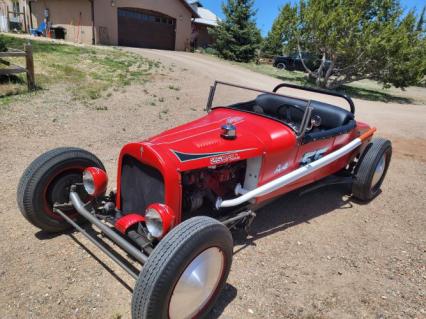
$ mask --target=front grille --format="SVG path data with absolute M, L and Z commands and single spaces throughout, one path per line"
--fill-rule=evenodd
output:
M 164 203 L 164 180 L 162 174 L 157 170 L 147 165 L 143 164 L 132 157 L 125 155 L 122 161 L 121 184 L 120 199 L 121 197 L 121 209 L 124 214 L 135 213 L 144 214 L 147 207 L 153 203 Z

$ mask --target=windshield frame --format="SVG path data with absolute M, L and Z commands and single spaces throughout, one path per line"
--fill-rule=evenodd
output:
M 302 98 L 289 96 L 287 95 L 279 94 L 275 92 L 264 90 L 259 89 L 241 85 L 226 82 L 220 81 L 215 81 L 213 85 L 211 86 L 209 95 L 205 111 L 209 112 L 212 110 L 212 106 L 215 95 L 216 89 L 218 84 L 237 88 L 242 89 L 248 90 L 260 93 L 269 94 L 277 96 L 285 97 L 290 98 L 295 98 L 307 103 L 308 105 L 311 100 Z M 217 106 L 220 107 L 228 108 L 235 109 L 229 106 Z M 254 113 L 257 114 L 259 113 Z

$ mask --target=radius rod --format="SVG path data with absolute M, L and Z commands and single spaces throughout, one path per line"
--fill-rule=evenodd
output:
M 88 233 L 80 226 L 76 223 L 69 217 L 59 209 L 57 208 L 53 208 L 54 212 L 58 214 L 66 221 L 71 225 L 83 235 L 93 244 L 109 257 L 118 265 L 124 270 L 133 278 L 137 281 L 138 275 L 137 273 L 136 273 L 120 260 L 106 248 L 102 245 Z

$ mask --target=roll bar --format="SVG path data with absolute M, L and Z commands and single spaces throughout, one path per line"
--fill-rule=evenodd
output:
M 353 101 L 350 97 L 345 94 L 343 94 L 327 90 L 313 88 L 302 86 L 291 84 L 283 83 L 276 86 L 273 91 L 275 94 L 280 89 L 284 87 L 296 89 L 318 93 L 333 96 L 339 97 L 347 101 L 350 107 L 350 109 L 351 113 L 355 114 L 355 106 Z

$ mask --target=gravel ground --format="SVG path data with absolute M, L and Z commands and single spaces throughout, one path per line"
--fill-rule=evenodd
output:
M 426 105 L 418 105 L 383 103 L 356 100 L 357 118 L 378 127 L 378 135 L 391 139 L 394 146 L 394 157 L 380 196 L 366 206 L 352 202 L 343 188 L 331 187 L 300 197 L 293 192 L 259 211 L 249 239 L 237 239 L 233 266 L 227 285 L 211 315 L 215 318 L 426 318 L 426 202 L 425 198 L 426 178 Z M 83 147 L 98 155 L 104 162 L 114 184 L 117 157 L 122 144 L 144 138 L 202 115 L 210 85 L 215 78 L 270 90 L 279 81 L 209 57 L 186 53 L 128 49 L 144 56 L 159 60 L 169 67 L 166 74 L 159 74 L 143 86 L 130 86 L 90 105 L 73 100 L 64 87 L 58 86 L 0 109 L 0 176 L 2 181 L 0 199 L 0 318 L 130 318 L 130 303 L 133 280 L 80 235 L 73 233 L 57 236 L 49 236 L 33 227 L 20 216 L 15 200 L 17 183 L 23 170 L 39 154 L 52 148 L 66 145 Z M 417 94 L 426 94 L 425 88 Z

